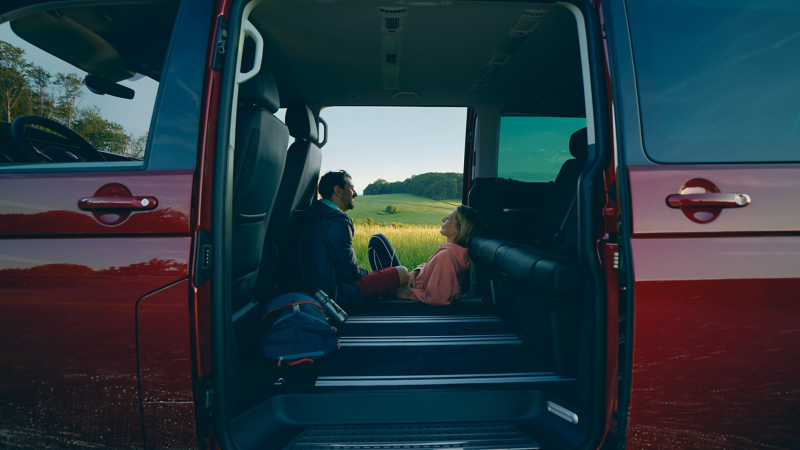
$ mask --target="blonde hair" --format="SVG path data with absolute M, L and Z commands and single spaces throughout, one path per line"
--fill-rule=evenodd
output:
M 485 228 L 485 223 L 477 210 L 465 205 L 459 205 L 456 210 L 456 219 L 457 233 L 453 242 L 466 248 L 471 240 L 474 236 L 483 232 Z

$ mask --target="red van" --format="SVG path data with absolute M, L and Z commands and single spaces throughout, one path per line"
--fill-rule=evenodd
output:
M 415 448 L 525 449 L 670 448 L 791 448 L 800 442 L 800 86 L 800 6 L 796 2 L 623 0 L 608 1 L 324 0 L 181 0 L 44 2 L 6 1 L 0 7 L 0 306 L 0 438 L 8 448 Z M 281 368 L 258 355 L 259 313 L 270 298 L 295 288 L 293 272 L 298 226 L 314 197 L 328 132 L 324 107 L 466 107 L 463 202 L 480 210 L 492 231 L 472 240 L 470 294 L 447 308 L 391 299 L 353 312 L 340 331 L 342 349 L 313 363 Z

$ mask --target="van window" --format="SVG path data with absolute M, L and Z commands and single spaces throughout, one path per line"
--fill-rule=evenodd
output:
M 572 134 L 586 126 L 586 118 L 543 117 L 533 116 L 503 116 L 501 120 L 499 144 L 498 169 L 498 177 L 523 182 L 553 182 L 565 161 L 572 158 L 569 149 L 569 141 Z
M 800 161 L 800 31 L 800 4 L 796 0 L 760 2 L 733 0 L 720 0 L 699 2 L 686 0 L 638 0 L 627 2 L 635 63 L 645 150 L 650 159 L 665 163 L 770 162 Z
M 0 25 L 0 84 L 3 88 L 0 98 L 0 138 L 4 144 L 0 150 L 0 163 L 31 162 L 17 137 L 10 135 L 11 122 L 21 117 L 32 116 L 25 133 L 26 139 L 35 149 L 41 162 L 60 163 L 68 162 L 141 161 L 145 158 L 149 132 L 163 64 L 178 4 L 169 3 L 158 6 L 159 19 L 154 23 L 139 5 L 97 6 L 59 9 L 56 13 L 43 13 Z M 76 57 L 63 42 L 64 36 L 93 43 L 100 48 L 89 56 Z M 76 138 L 49 126 L 53 121 L 76 133 L 98 151 L 86 151 Z M 152 34 L 143 42 L 137 42 L 136 24 L 147 23 Z

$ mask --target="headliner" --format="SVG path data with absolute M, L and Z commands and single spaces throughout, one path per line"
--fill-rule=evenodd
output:
M 356 0 L 277 0 L 262 4 L 253 10 L 249 19 L 262 33 L 265 40 L 264 59 L 272 70 L 279 85 L 282 107 L 297 99 L 318 107 L 329 106 L 469 106 L 487 104 L 504 105 L 507 113 L 584 117 L 584 105 L 577 28 L 573 14 L 560 5 L 517 2 L 488 2 L 455 0 L 452 4 Z M 408 7 L 404 36 L 399 89 L 384 91 L 382 83 L 379 7 Z M 484 90 L 469 90 L 479 72 L 525 9 L 552 11 L 545 20 L 524 42 Z M 397 91 L 419 93 L 420 99 L 392 99 L 391 95 Z

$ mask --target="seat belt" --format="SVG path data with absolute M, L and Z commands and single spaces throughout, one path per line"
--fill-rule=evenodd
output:
M 577 192 L 576 192 L 569 207 L 567 212 L 562 221 L 558 231 L 554 236 L 555 241 L 556 245 L 560 247 L 563 241 L 565 228 L 569 219 L 572 214 L 577 198 Z

